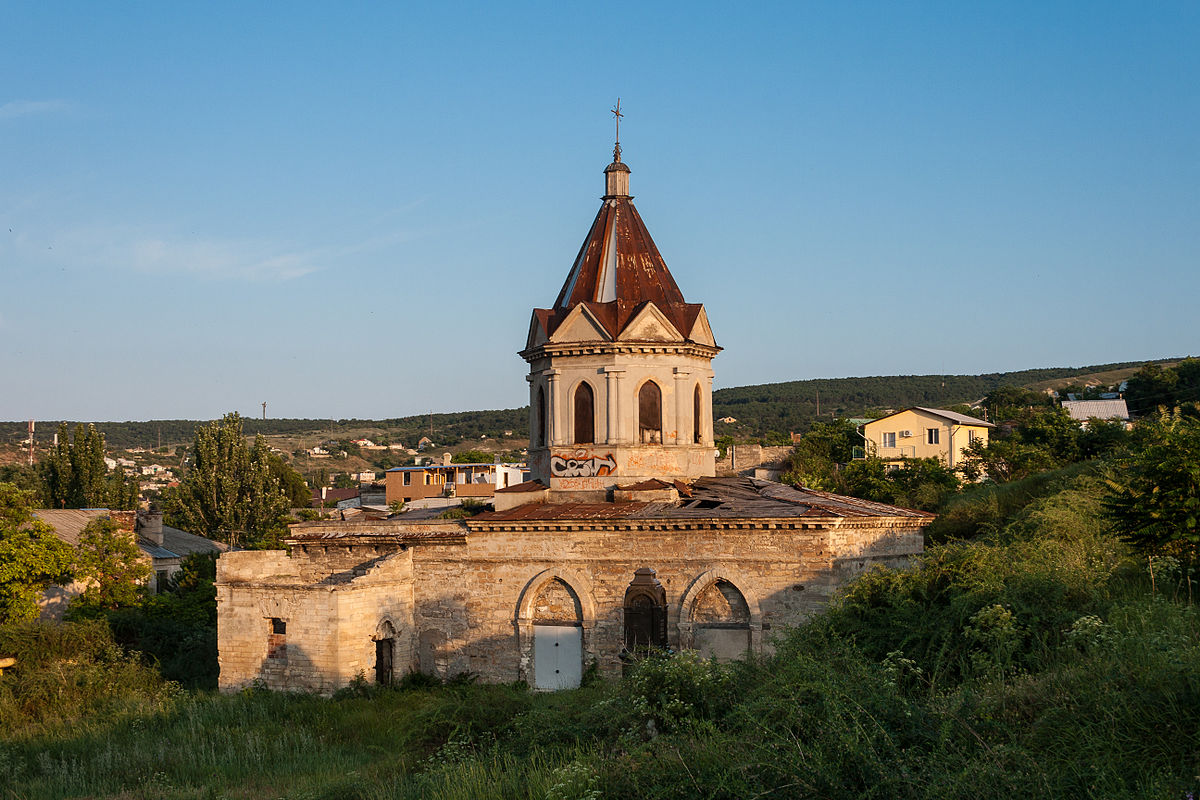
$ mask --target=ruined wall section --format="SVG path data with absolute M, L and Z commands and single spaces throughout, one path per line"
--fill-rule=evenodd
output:
M 226 553 L 219 558 L 217 573 L 219 688 L 230 691 L 260 682 L 275 689 L 328 692 L 345 685 L 361 672 L 366 676 L 374 667 L 373 639 L 383 618 L 390 621 L 396 633 L 397 670 L 402 673 L 411 669 L 413 658 L 412 595 L 412 553 L 396 549 L 370 560 L 368 565 L 312 580 L 313 563 L 305 557 L 293 558 L 283 551 L 246 551 Z M 347 559 L 360 557 L 343 554 Z

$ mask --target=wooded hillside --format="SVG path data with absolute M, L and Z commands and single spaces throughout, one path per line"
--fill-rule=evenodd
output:
M 1122 370 L 1134 371 L 1145 363 L 1172 363 L 1173 359 L 1150 362 L 1127 362 L 1078 367 L 1048 368 L 976 375 L 879 376 L 806 380 L 719 389 L 713 395 L 714 418 L 732 416 L 739 421 L 734 426 L 718 427 L 717 434 L 731 433 L 740 437 L 761 437 L 772 431 L 783 433 L 805 431 L 818 416 L 818 397 L 820 416 L 856 417 L 915 405 L 940 406 L 977 401 L 990 391 L 1002 385 L 1043 387 L 1054 381 Z M 528 408 L 469 411 L 373 420 L 357 419 L 243 419 L 246 434 L 297 435 L 326 432 L 329 439 L 344 439 L 351 433 L 371 428 L 386 433 L 391 441 L 413 446 L 421 436 L 430 436 L 438 445 L 449 446 L 486 436 L 490 438 L 528 438 Z M 191 420 L 154 420 L 96 423 L 110 449 L 149 448 L 191 443 L 196 427 L 206 421 Z M 0 443 L 14 443 L 26 438 L 27 422 L 0 422 Z M 38 444 L 48 441 L 60 421 L 37 421 Z

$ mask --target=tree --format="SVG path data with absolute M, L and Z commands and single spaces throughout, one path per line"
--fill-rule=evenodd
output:
M 1020 387 L 1008 386 L 1000 386 L 988 393 L 982 402 L 987 411 L 990 419 L 994 422 L 1012 418 L 1019 415 L 1023 410 L 1041 406 L 1051 406 L 1053 402 L 1049 395 Z
M 74 604 L 87 608 L 109 610 L 138 604 L 143 583 L 150 576 L 150 567 L 143 559 L 133 533 L 122 529 L 110 518 L 97 518 L 88 523 L 81 532 L 77 550 L 76 577 L 87 582 L 87 587 Z
M 45 500 L 52 508 L 103 508 L 131 510 L 137 507 L 139 489 L 136 480 L 127 479 L 123 473 L 115 472 L 110 475 L 105 464 L 105 437 L 92 425 L 77 425 L 72 439 L 68 426 L 63 422 L 58 429 L 58 442 L 43 465 L 42 476 L 45 487 Z
M 466 450 L 452 456 L 452 463 L 492 463 L 494 458 L 493 454 L 489 452 L 481 450 Z
M 37 600 L 48 585 L 67 583 L 71 577 L 74 554 L 70 547 L 56 537 L 51 526 L 33 518 L 32 510 L 36 503 L 36 493 L 24 491 L 10 483 L 0 483 L 0 624 L 36 619 L 38 612 Z
M 284 461 L 282 457 L 275 453 L 269 453 L 268 460 L 272 476 L 279 482 L 284 494 L 288 497 L 289 507 L 295 508 L 308 507 L 312 497 L 311 491 L 307 483 L 301 475 Z
M 1142 424 L 1137 432 L 1140 445 L 1127 457 L 1118 462 L 1117 478 L 1109 481 L 1110 492 L 1104 502 L 1104 508 L 1116 531 L 1128 541 L 1149 551 L 1174 550 L 1192 565 L 1196 564 L 1197 549 L 1200 545 L 1200 420 L 1175 410 Z
M 254 545 L 268 539 L 280 530 L 290 502 L 277 478 L 272 474 L 268 448 L 262 436 L 256 436 L 253 447 L 249 447 L 243 434 L 243 421 L 238 413 L 225 414 L 222 419 L 197 428 L 190 458 L 190 469 L 176 490 L 168 496 L 166 510 L 174 524 L 189 531 L 231 544 Z
M 856 426 L 844 418 L 833 421 L 814 423 L 798 444 L 789 459 L 788 470 L 783 477 L 784 482 L 799 484 L 809 488 L 827 491 L 843 491 L 845 482 L 840 472 L 841 466 L 853 460 L 854 448 L 861 445 L 862 439 Z

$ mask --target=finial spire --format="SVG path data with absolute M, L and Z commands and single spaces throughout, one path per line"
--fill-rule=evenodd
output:
M 620 110 L 620 98 L 618 98 L 616 105 L 611 111 L 614 115 L 616 126 L 616 136 L 614 148 L 614 162 L 621 162 L 621 149 L 619 141 L 619 130 L 620 120 L 623 116 Z

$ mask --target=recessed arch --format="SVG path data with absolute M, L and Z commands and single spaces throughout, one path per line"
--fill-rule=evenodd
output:
M 678 624 L 681 648 L 702 649 L 713 639 L 712 632 L 721 630 L 744 631 L 745 647 L 754 652 L 761 650 L 762 614 L 758 599 L 748 588 L 753 585 L 750 576 L 725 565 L 714 565 L 691 582 L 681 599 Z M 713 606 L 705 604 L 698 610 L 696 602 L 715 589 L 727 599 L 731 616 L 725 620 L 716 619 L 709 612 Z M 739 600 L 744 602 L 744 614 L 738 614 L 735 608 Z M 737 634 L 730 633 L 714 635 L 736 638 Z M 712 596 L 718 605 L 722 599 Z
M 698 383 L 694 386 L 693 399 L 692 417 L 693 439 L 693 444 L 702 444 L 702 427 L 701 423 L 702 413 L 702 392 L 700 384 Z
M 661 387 L 652 379 L 648 379 L 639 387 L 637 396 L 638 422 L 638 441 L 642 444 L 663 444 L 662 395 Z
M 573 395 L 573 422 L 574 444 L 595 444 L 595 391 L 587 380 L 581 380 L 575 388 Z
M 580 621 L 586 627 L 590 627 L 595 621 L 595 604 L 593 598 L 591 583 L 581 574 L 573 570 L 562 568 L 552 568 L 540 571 L 527 582 L 521 591 L 516 611 L 516 623 L 532 623 L 535 615 L 535 604 L 543 589 L 552 581 L 559 580 L 572 590 L 579 603 Z
M 539 385 L 537 388 L 536 399 L 536 427 L 535 438 L 536 446 L 544 448 L 547 444 L 547 408 L 545 388 Z

